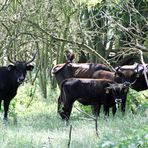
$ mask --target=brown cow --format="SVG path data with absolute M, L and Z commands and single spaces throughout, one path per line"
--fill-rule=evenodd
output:
M 108 67 L 102 64 L 88 63 L 70 63 L 68 62 L 64 64 L 59 64 L 53 67 L 52 72 L 52 74 L 54 74 L 56 78 L 58 85 L 60 88 L 60 83 L 64 80 L 68 78 L 93 78 L 91 77 L 96 78 L 103 78 L 102 76 L 103 73 L 101 75 L 97 76 L 97 72 L 101 71 L 99 70 L 104 70 L 103 72 L 108 72 L 108 75 L 111 75 L 111 73 L 113 74 Z M 97 106 L 93 105 L 92 108 L 92 112 L 94 115 L 98 115 L 100 110 L 99 106 Z M 106 79 L 108 78 L 106 77 L 105 77 Z M 109 76 L 108 79 L 110 79 Z
M 53 67 L 52 72 L 52 74 L 54 74 L 56 78 L 56 80 L 58 84 L 59 87 L 60 85 L 60 83 L 64 80 L 68 78 L 91 78 L 94 72 L 99 70 L 103 70 L 110 71 L 110 68 L 102 64 L 88 63 L 72 63 L 66 62 L 68 63 L 60 64 L 59 64 Z
M 58 99 L 58 112 L 60 115 L 62 119 L 67 120 L 69 119 L 71 112 L 73 104 L 76 100 L 82 104 L 85 105 L 99 105 L 99 106 L 103 105 L 104 107 L 105 115 L 109 115 L 109 108 L 115 106 L 116 102 L 121 102 L 121 108 L 122 112 L 125 112 L 125 107 L 126 97 L 128 90 L 128 84 L 119 84 L 113 81 L 106 79 L 82 79 L 74 78 L 70 78 L 65 80 L 64 80 L 61 85 L 61 93 Z M 113 114 L 115 114 L 116 110 L 116 108 L 113 109 Z
M 140 91 L 148 89 L 148 86 L 147 86 L 144 74 L 144 66 L 141 64 L 135 63 L 137 64 L 132 65 L 128 65 L 120 66 L 116 68 L 116 73 L 120 78 L 122 81 L 123 82 L 128 82 L 132 83 L 131 88 L 132 88 L 137 91 Z M 147 75 L 148 78 L 148 69 L 147 67 L 148 65 L 146 65 L 146 71 L 145 71 Z

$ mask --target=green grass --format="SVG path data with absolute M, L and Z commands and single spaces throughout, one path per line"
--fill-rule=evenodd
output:
M 79 112 L 74 108 L 70 118 L 70 122 L 68 126 L 63 122 L 57 114 L 56 109 L 57 105 L 56 101 L 58 94 L 51 90 L 49 96 L 47 100 L 43 99 L 38 90 L 35 96 L 29 107 L 27 107 L 28 102 L 30 102 L 29 91 L 32 86 L 26 85 L 20 88 L 19 87 L 19 92 L 11 104 L 8 123 L 4 123 L 2 119 L 3 114 L 1 112 L 0 129 L 0 148 L 66 148 L 69 140 L 69 135 L 70 125 L 72 125 L 71 141 L 70 146 L 72 148 L 148 148 L 148 110 L 147 108 L 141 112 L 139 111 L 135 115 L 130 112 L 130 110 L 127 110 L 126 114 L 123 118 L 118 110 L 116 117 L 114 118 L 111 116 L 105 120 L 102 114 L 98 121 L 98 127 L 99 135 L 97 138 L 95 130 L 95 125 L 94 121 L 92 121 L 82 113 Z

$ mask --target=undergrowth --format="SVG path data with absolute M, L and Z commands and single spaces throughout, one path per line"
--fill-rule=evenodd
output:
M 129 94 L 127 103 L 127 107 L 125 116 L 122 116 L 121 112 L 117 111 L 115 118 L 111 116 L 107 118 L 104 118 L 103 112 L 98 119 L 98 128 L 99 136 L 96 135 L 95 126 L 95 122 L 85 115 L 74 108 L 71 114 L 69 125 L 67 125 L 62 121 L 57 113 L 57 100 L 59 91 L 55 90 L 49 90 L 48 98 L 46 99 L 43 98 L 39 90 L 36 90 L 34 96 L 30 95 L 32 91 L 32 85 L 26 84 L 20 87 L 17 95 L 11 103 L 8 119 L 9 117 L 8 123 L 4 123 L 2 119 L 3 115 L 3 111 L 1 112 L 0 129 L 0 147 L 3 148 L 66 148 L 68 144 L 69 139 L 69 135 L 70 125 L 72 125 L 71 137 L 70 146 L 72 148 L 147 148 L 148 146 L 148 105 L 147 101 L 142 94 L 143 93 L 135 95 L 136 92 L 131 91 L 134 94 Z M 138 106 L 136 106 L 136 113 L 132 114 L 131 108 L 132 100 L 135 96 L 138 101 Z M 80 108 L 86 110 L 89 114 L 89 107 L 85 108 Z M 80 107 L 78 103 L 75 103 L 75 106 Z M 145 91 L 144 94 L 148 94 Z M 138 100 L 142 98 L 142 101 Z

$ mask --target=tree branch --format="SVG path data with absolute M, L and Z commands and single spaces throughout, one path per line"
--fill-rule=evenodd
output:
M 97 114 L 96 117 L 92 116 L 89 114 L 75 107 L 79 112 L 81 112 L 89 117 L 95 121 L 95 125 L 96 135 L 98 136 L 99 135 L 98 132 L 98 121 L 97 123 L 98 119 L 98 118 Z
M 147 86 L 148 88 L 148 80 L 146 71 L 147 71 L 146 65 L 143 58 L 143 52 L 140 50 L 139 49 L 141 63 L 143 64 L 144 70 L 144 75 Z
M 102 56 L 89 46 L 85 44 L 83 44 L 73 41 L 68 40 L 61 38 L 56 37 L 54 36 L 50 33 L 49 33 L 38 25 L 38 24 L 35 23 L 30 20 L 26 20 L 34 26 L 38 28 L 39 30 L 48 35 L 53 39 L 59 41 L 69 43 L 79 45 L 77 46 L 82 47 L 86 49 L 87 51 L 95 56 L 103 62 L 103 64 L 107 65 L 111 70 L 111 71 L 115 71 L 115 70 L 106 59 L 105 60 Z

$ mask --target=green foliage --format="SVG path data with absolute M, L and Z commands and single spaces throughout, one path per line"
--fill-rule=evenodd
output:
M 147 0 L 126 1 L 118 0 L 83 0 L 79 1 L 69 0 L 52 0 L 48 1 L 34 0 L 14 0 L 10 1 L 10 0 L 0 4 L 0 25 L 1 29 L 0 36 L 1 34 L 0 43 L 0 61 L 1 65 L 6 65 L 8 62 L 6 57 L 7 49 L 10 53 L 10 57 L 14 59 L 24 60 L 29 59 L 34 51 L 38 51 L 35 62 L 36 70 L 36 77 L 39 78 L 39 85 L 42 91 L 44 98 L 48 98 L 48 81 L 51 77 L 50 70 L 55 64 L 65 62 L 64 57 L 64 50 L 71 49 L 79 55 L 81 50 L 90 55 L 88 60 L 91 62 L 95 62 L 104 63 L 100 57 L 103 57 L 108 60 L 110 52 L 118 53 L 115 59 L 110 60 L 111 64 L 117 64 L 116 60 L 120 60 L 121 56 L 123 56 L 123 52 L 125 57 L 132 51 L 127 48 L 123 51 L 121 51 L 122 47 L 134 47 L 136 42 L 147 47 L 147 11 L 148 5 Z M 78 56 L 75 61 L 79 61 Z M 134 55 L 135 51 L 131 54 Z
M 127 106 L 128 110 L 130 110 L 135 114 L 140 111 L 143 112 L 147 107 L 148 109 L 148 103 L 147 99 L 144 95 L 148 96 L 147 95 L 147 91 L 144 91 L 138 92 L 134 90 L 130 89 L 127 99 Z

